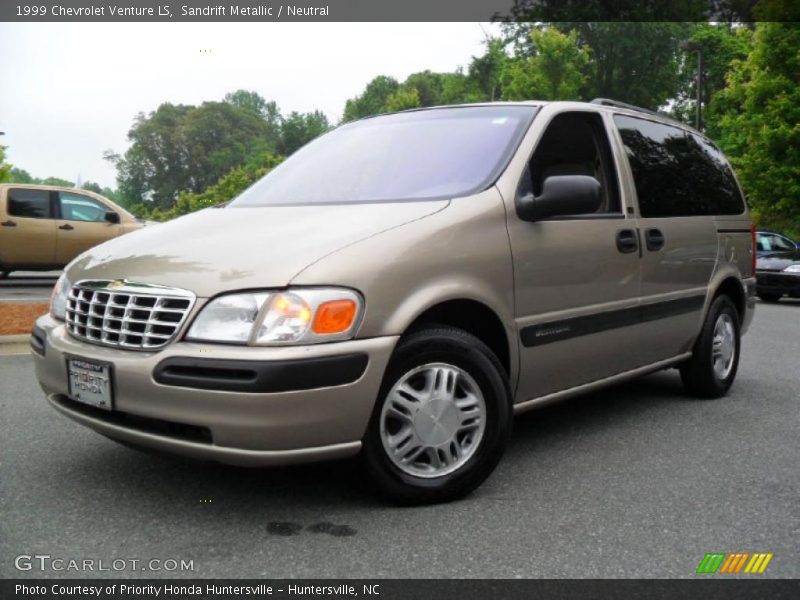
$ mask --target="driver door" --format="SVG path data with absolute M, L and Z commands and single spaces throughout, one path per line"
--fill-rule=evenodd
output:
M 593 112 L 568 111 L 553 116 L 536 144 L 521 184 L 532 185 L 534 195 L 540 195 L 544 178 L 560 175 L 586 175 L 594 177 L 601 183 L 601 205 L 595 213 L 557 216 L 533 222 L 523 220 L 516 214 L 509 214 L 508 225 L 514 264 L 517 327 L 520 333 L 520 376 L 517 393 L 517 401 L 526 401 L 595 381 L 630 369 L 637 350 L 635 321 L 637 317 L 640 280 L 640 260 L 635 218 L 623 209 L 618 174 L 603 115 Z
M 61 191 L 59 195 L 60 217 L 57 221 L 56 257 L 58 264 L 67 264 L 79 254 L 86 250 L 121 234 L 122 226 L 117 223 L 112 223 L 106 220 L 106 213 L 112 211 L 109 207 L 90 196 L 74 192 Z

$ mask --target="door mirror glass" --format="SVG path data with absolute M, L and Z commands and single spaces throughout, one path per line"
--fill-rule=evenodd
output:
M 105 220 L 112 224 L 120 224 L 120 215 L 113 211 L 107 211 L 105 214 Z
M 601 200 L 601 183 L 593 177 L 582 175 L 561 175 L 548 177 L 543 181 L 541 194 L 536 196 L 531 192 L 525 193 L 517 199 L 517 210 L 520 217 L 528 221 L 535 221 L 557 216 L 580 215 L 594 213 L 600 208 Z

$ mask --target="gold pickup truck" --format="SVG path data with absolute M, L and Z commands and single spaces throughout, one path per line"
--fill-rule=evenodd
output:
M 19 184 L 0 184 L 0 279 L 15 270 L 46 270 L 61 269 L 83 251 L 115 237 L 143 227 L 135 217 L 103 196 L 84 190 L 62 187 Z

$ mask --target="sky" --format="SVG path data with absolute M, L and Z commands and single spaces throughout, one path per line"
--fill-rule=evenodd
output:
M 474 23 L 101 23 L 1 23 L 0 28 L 0 130 L 6 133 L 0 140 L 7 148 L 7 161 L 39 178 L 54 176 L 69 180 L 93 181 L 115 188 L 115 168 L 101 157 L 107 148 L 122 154 L 128 147 L 127 134 L 138 112 L 151 112 L 164 102 L 192 104 L 221 99 L 226 93 L 240 89 L 254 90 L 267 99 L 276 101 L 282 112 L 322 110 L 333 123 L 340 120 L 346 99 L 359 94 L 371 78 L 382 73 L 401 80 L 420 70 L 451 71 L 470 62 L 472 56 L 482 54 L 485 34 L 497 26 Z

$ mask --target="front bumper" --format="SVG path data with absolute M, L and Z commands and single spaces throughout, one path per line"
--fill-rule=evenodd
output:
M 758 271 L 756 275 L 757 281 L 756 287 L 758 293 L 769 294 L 786 294 L 800 298 L 800 273 L 771 272 L 767 271 Z
M 287 464 L 336 458 L 357 453 L 370 418 L 387 364 L 398 338 L 393 336 L 309 346 L 258 348 L 183 342 L 175 342 L 157 352 L 127 351 L 90 344 L 71 338 L 61 323 L 46 315 L 38 319 L 32 344 L 37 378 L 52 405 L 66 416 L 109 437 L 132 444 L 203 459 L 248 466 Z M 106 411 L 82 405 L 68 399 L 67 358 L 83 358 L 112 364 L 114 410 Z M 247 362 L 258 366 L 257 387 L 230 388 L 230 379 L 218 385 L 213 376 L 203 377 L 204 365 L 241 365 Z M 155 375 L 164 364 L 200 366 L 193 371 L 175 371 L 185 379 Z M 335 368 L 337 373 L 320 375 L 316 365 Z M 351 360 L 341 363 L 342 357 L 361 357 L 360 366 Z M 342 375 L 342 364 L 349 365 L 349 374 Z

